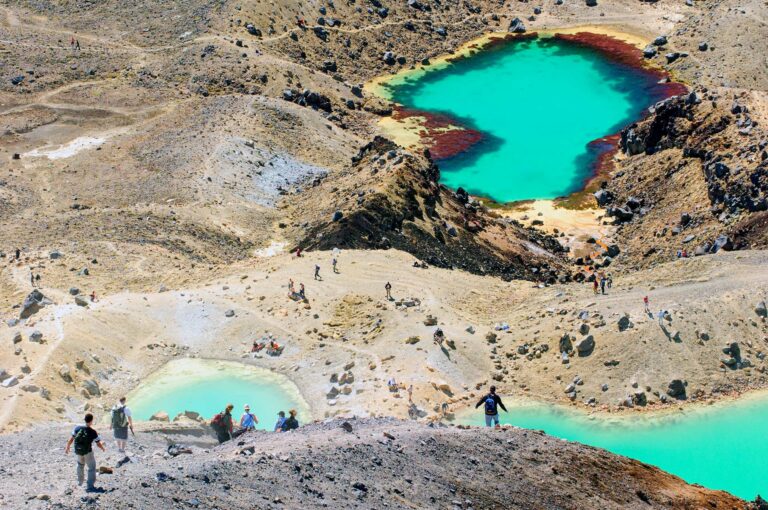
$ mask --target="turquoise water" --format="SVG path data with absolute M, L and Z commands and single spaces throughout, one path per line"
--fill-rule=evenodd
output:
M 186 410 L 198 412 L 205 418 L 209 419 L 215 414 L 222 411 L 228 402 L 234 405 L 233 417 L 239 420 L 245 404 L 250 404 L 251 412 L 261 421 L 256 428 L 272 430 L 279 410 L 287 412 L 292 408 L 298 409 L 300 424 L 309 420 L 308 408 L 295 386 L 285 377 L 267 370 L 238 363 L 196 359 L 182 359 L 171 361 L 141 384 L 135 391 L 128 395 L 128 404 L 137 420 L 147 420 L 157 411 L 165 411 L 171 419 Z
M 765 497 L 768 491 L 768 396 L 763 395 L 703 408 L 652 418 L 629 414 L 621 417 L 590 417 L 583 413 L 560 407 L 538 404 L 510 408 L 510 413 L 500 413 L 500 422 L 530 429 L 543 430 L 550 435 L 598 447 L 654 465 L 691 483 L 697 483 L 709 488 L 725 490 L 744 499 L 754 499 L 758 493 Z M 472 411 L 458 414 L 457 422 L 474 425 L 484 424 L 482 410 Z
M 446 115 L 457 120 L 459 124 L 484 133 L 484 139 L 465 152 L 439 161 L 442 183 L 452 188 L 462 187 L 471 193 L 490 197 L 500 202 L 528 199 L 545 199 L 563 196 L 580 189 L 591 174 L 600 149 L 588 143 L 615 133 L 641 116 L 644 109 L 660 99 L 656 78 L 650 74 L 606 58 L 594 49 L 550 38 L 508 42 L 455 62 L 444 68 L 416 75 L 395 77 L 385 85 L 393 100 L 407 108 Z

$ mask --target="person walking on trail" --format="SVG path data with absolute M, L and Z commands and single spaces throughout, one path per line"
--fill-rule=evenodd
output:
M 649 314 L 651 313 L 649 306 L 649 298 L 646 294 L 643 299 L 644 307 L 645 312 Z
M 339 272 L 337 268 L 337 258 L 334 257 L 332 260 L 332 267 L 333 273 L 338 274 Z
M 659 323 L 660 326 L 663 326 L 663 321 L 667 315 L 667 311 L 662 309 L 658 312 L 657 316 Z
M 501 399 L 496 393 L 496 386 L 491 386 L 488 394 L 481 398 L 476 404 L 475 408 L 478 408 L 482 405 L 484 405 L 486 427 L 491 427 L 493 423 L 497 428 L 499 425 L 498 406 L 502 408 L 504 412 L 508 412 L 501 400 Z
M 407 390 L 408 394 L 408 399 L 409 403 L 412 403 L 413 387 L 412 383 L 411 385 L 409 385 Z
M 77 461 L 77 475 L 78 485 L 82 485 L 85 477 L 85 466 L 88 466 L 87 483 L 87 492 L 103 492 L 103 489 L 95 487 L 96 473 L 96 463 L 92 445 L 95 442 L 102 451 L 106 451 L 97 431 L 92 428 L 93 419 L 93 415 L 89 413 L 84 416 L 84 425 L 80 425 L 75 427 L 65 447 L 65 454 L 68 455 L 73 444 Z
M 603 276 L 600 278 L 600 282 L 601 292 L 604 296 L 606 294 L 605 290 L 606 288 L 607 280 L 605 276 Z
M 17 262 L 20 258 L 20 256 L 21 252 L 19 248 L 16 248 L 15 251 L 15 259 Z
M 299 427 L 299 423 L 296 417 L 297 412 L 294 408 L 289 411 L 289 417 L 285 419 L 283 423 L 281 428 L 281 432 L 286 432 L 297 429 Z
M 607 278 L 607 286 L 610 290 L 612 287 L 612 277 L 611 273 L 608 273 Z
M 75 49 L 79 51 L 81 48 L 79 41 L 80 40 L 76 40 L 75 43 Z
M 323 279 L 320 277 L 320 266 L 316 264 L 315 267 L 314 274 L 314 278 L 315 280 L 319 280 Z
M 385 286 L 386 296 L 387 299 L 391 301 L 392 299 L 391 292 L 392 286 L 390 282 L 387 282 Z
M 34 274 L 30 269 L 30 282 L 32 287 L 35 288 L 35 279 Z
M 284 424 L 286 420 L 285 413 L 284 411 L 279 411 L 277 421 L 274 428 L 274 432 L 278 432 L 282 431 L 283 425 Z
M 598 279 L 596 275 L 594 275 L 593 286 L 593 291 L 596 295 L 599 293 L 598 288 Z
M 232 439 L 232 435 L 234 426 L 231 413 L 234 407 L 233 404 L 228 404 L 223 412 L 216 414 L 211 421 L 211 426 L 215 432 L 218 440 L 220 444 L 229 440 Z
M 133 428 L 132 415 L 131 411 L 126 404 L 126 397 L 121 397 L 116 405 L 111 409 L 111 426 L 118 449 L 119 453 L 124 453 L 127 444 L 128 436 L 128 429 L 135 436 Z
M 298 294 L 301 299 L 306 299 L 305 287 L 303 283 L 300 283 L 299 291 Z
M 250 407 L 247 403 L 244 407 L 244 412 L 240 420 L 240 426 L 246 431 L 255 430 L 258 419 L 255 415 L 250 412 Z

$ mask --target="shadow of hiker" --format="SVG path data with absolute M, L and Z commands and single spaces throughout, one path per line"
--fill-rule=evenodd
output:
M 450 353 L 448 349 L 443 345 L 439 345 L 441 350 L 446 356 L 450 361 L 451 358 Z

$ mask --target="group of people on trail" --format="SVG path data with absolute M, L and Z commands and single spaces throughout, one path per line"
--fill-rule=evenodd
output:
M 306 299 L 306 290 L 304 284 L 302 283 L 299 284 L 299 289 L 300 290 L 296 291 L 295 284 L 293 279 L 289 279 L 288 290 L 289 288 L 289 296 L 291 299 L 300 300 L 302 301 Z
M 79 51 L 81 48 L 79 41 L 72 36 L 70 41 L 70 45 L 72 49 Z
M 69 455 L 73 445 L 76 459 L 76 472 L 78 485 L 82 485 L 87 480 L 86 487 L 87 492 L 103 492 L 103 489 L 95 486 L 96 476 L 96 461 L 93 449 L 94 442 L 102 451 L 106 451 L 106 447 L 99 434 L 93 427 L 94 416 L 88 412 L 84 417 L 84 424 L 75 426 L 65 446 L 65 454 Z M 126 403 L 126 398 L 122 397 L 111 409 L 111 427 L 119 453 L 124 453 L 127 445 L 129 429 L 134 436 L 132 414 Z M 85 472 L 87 466 L 87 478 Z
M 239 421 L 239 426 L 236 430 L 232 414 L 235 405 L 229 403 L 224 410 L 213 417 L 210 422 L 210 426 L 214 431 L 220 444 L 240 436 L 246 432 L 255 430 L 259 420 L 250 410 L 250 405 L 244 404 L 244 411 Z M 280 411 L 275 425 L 273 430 L 276 432 L 287 432 L 298 428 L 299 424 L 296 417 L 297 413 L 296 409 L 291 409 L 287 418 L 284 411 Z
M 594 278 L 593 281 L 593 288 L 594 294 L 598 294 L 602 293 L 604 296 L 606 293 L 606 288 L 610 289 L 612 286 L 612 276 L 609 272 L 607 275 L 603 272 L 598 273 L 593 273 Z

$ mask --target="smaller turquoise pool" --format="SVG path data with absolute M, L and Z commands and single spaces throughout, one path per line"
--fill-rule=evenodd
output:
M 678 476 L 690 483 L 697 483 L 709 488 L 724 490 L 750 501 L 758 494 L 768 496 L 768 395 L 762 394 L 746 397 L 734 402 L 726 402 L 703 408 L 672 412 L 658 416 L 643 416 L 630 412 L 615 417 L 608 415 L 593 415 L 559 406 L 533 403 L 512 407 L 505 401 L 510 413 L 500 412 L 501 423 L 529 429 L 542 430 L 550 435 L 605 449 L 653 465 Z M 484 425 L 483 408 L 476 410 L 466 409 L 457 414 L 457 422 L 469 425 Z
M 185 411 L 194 411 L 207 419 L 222 411 L 229 402 L 234 405 L 233 417 L 239 421 L 245 404 L 249 404 L 251 411 L 259 420 L 258 428 L 271 431 L 276 421 L 277 413 L 282 410 L 286 412 L 293 408 L 297 410 L 300 423 L 310 420 L 308 407 L 296 387 L 288 378 L 265 369 L 235 362 L 185 358 L 171 361 L 144 381 L 135 391 L 128 395 L 128 404 L 137 420 L 147 420 L 158 411 L 165 411 L 171 419 Z

